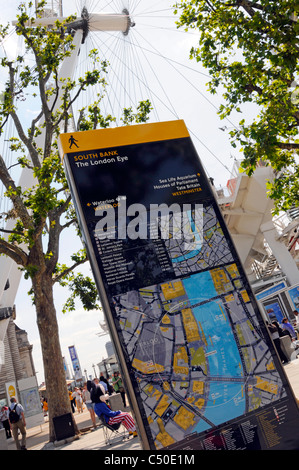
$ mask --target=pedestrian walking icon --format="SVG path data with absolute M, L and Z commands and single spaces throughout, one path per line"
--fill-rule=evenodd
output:
M 78 146 L 76 142 L 78 142 L 74 137 L 72 134 L 69 139 L 70 147 L 69 145 L 70 150 L 74 144 L 78 149 Z

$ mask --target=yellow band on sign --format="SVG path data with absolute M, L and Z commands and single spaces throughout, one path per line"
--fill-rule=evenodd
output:
M 62 159 L 65 154 L 76 153 L 79 151 L 88 151 L 96 149 L 101 149 L 120 146 L 139 144 L 143 143 L 183 138 L 190 137 L 189 133 L 183 120 L 177 120 L 158 123 L 127 126 L 120 127 L 70 133 L 64 133 L 59 136 L 59 149 Z
M 15 397 L 16 397 L 16 390 L 14 386 L 12 385 L 11 384 L 8 388 L 8 394 L 10 398 Z

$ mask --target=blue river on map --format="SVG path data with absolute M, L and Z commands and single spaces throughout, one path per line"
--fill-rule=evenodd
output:
M 205 407 L 204 416 L 211 421 L 214 425 L 218 425 L 224 422 L 235 418 L 245 413 L 245 395 L 243 389 L 242 383 L 234 382 L 233 378 L 243 378 L 243 372 L 241 359 L 225 309 L 219 298 L 201 305 L 193 307 L 192 310 L 197 322 L 201 325 L 207 345 L 205 349 L 206 359 L 208 362 L 208 376 L 215 378 L 220 377 L 220 381 L 209 381 L 209 396 Z M 218 295 L 209 271 L 193 275 L 188 278 L 183 280 L 185 291 L 192 305 L 212 298 Z M 201 432 L 210 428 L 202 419 L 194 431 Z M 228 381 L 223 381 L 224 376 Z

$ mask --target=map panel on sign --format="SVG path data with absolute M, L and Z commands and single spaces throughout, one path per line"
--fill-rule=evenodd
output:
M 244 288 L 236 265 L 231 264 L 224 267 L 191 275 L 191 276 L 129 292 L 114 298 L 118 320 L 121 326 L 123 337 L 138 384 L 150 428 L 157 448 L 166 447 L 194 432 L 202 432 L 282 398 L 285 394 L 280 376 L 275 367 L 271 353 L 261 333 L 249 298 Z

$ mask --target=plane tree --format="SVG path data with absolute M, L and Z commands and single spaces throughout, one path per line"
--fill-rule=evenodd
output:
M 222 91 L 223 102 L 219 109 L 219 114 L 222 119 L 227 118 L 234 112 L 241 113 L 240 121 L 236 127 L 229 130 L 232 146 L 240 145 L 243 153 L 242 170 L 251 175 L 258 165 L 271 165 L 275 175 L 274 181 L 268 183 L 268 193 L 275 203 L 275 212 L 299 205 L 299 168 L 298 164 L 299 144 L 298 134 L 299 114 L 299 89 L 298 64 L 299 48 L 298 35 L 299 29 L 297 0 L 283 0 L 278 3 L 273 0 L 193 0 L 176 2 L 176 13 L 179 14 L 178 26 L 187 30 L 195 30 L 199 32 L 199 42 L 191 48 L 190 57 L 202 63 L 208 70 L 211 78 L 208 84 L 209 91 L 213 94 Z
M 0 232 L 0 256 L 10 257 L 19 267 L 31 282 L 31 294 L 35 310 L 40 339 L 49 407 L 50 441 L 55 440 L 53 418 L 71 412 L 61 351 L 54 295 L 54 286 L 59 283 L 64 286 L 70 285 L 81 299 L 86 309 L 99 308 L 99 299 L 93 282 L 89 277 L 77 272 L 78 267 L 88 260 L 84 247 L 77 252 L 72 254 L 69 261 L 61 261 L 60 246 L 62 234 L 71 229 L 70 238 L 80 235 L 79 230 L 67 183 L 58 151 L 57 140 L 59 133 L 68 131 L 70 122 L 73 122 L 72 107 L 79 96 L 91 87 L 100 87 L 101 91 L 96 101 L 81 110 L 76 126 L 78 131 L 110 126 L 115 118 L 103 115 L 101 111 L 101 97 L 105 90 L 108 63 L 100 60 L 96 50 L 91 51 L 90 58 L 94 67 L 76 80 L 70 79 L 59 80 L 59 71 L 63 62 L 72 52 L 74 48 L 72 31 L 68 31 L 67 24 L 72 21 L 72 17 L 61 23 L 57 21 L 53 29 L 35 25 L 35 18 L 43 14 L 44 2 L 40 2 L 35 8 L 31 1 L 27 7 L 21 3 L 17 17 L 16 32 L 24 41 L 26 52 L 15 59 L 1 58 L 1 66 L 7 73 L 7 80 L 0 104 L 0 132 L 2 136 L 10 120 L 14 123 L 15 133 L 9 140 L 10 149 L 14 156 L 13 163 L 34 175 L 34 183 L 29 187 L 20 187 L 14 178 L 3 157 L 0 153 L 0 180 L 5 188 L 5 195 L 11 202 L 11 209 L 1 214 L 2 222 Z M 145 122 L 151 107 L 146 101 L 139 104 L 135 114 L 131 107 L 124 111 L 123 123 Z M 26 99 L 31 106 L 34 100 L 38 102 L 39 113 L 28 126 L 27 119 L 21 111 L 21 104 Z M 0 26 L 0 36 L 3 41 L 9 33 L 7 26 Z M 65 308 L 74 309 L 74 299 L 72 295 Z M 38 142 L 43 134 L 43 146 Z

